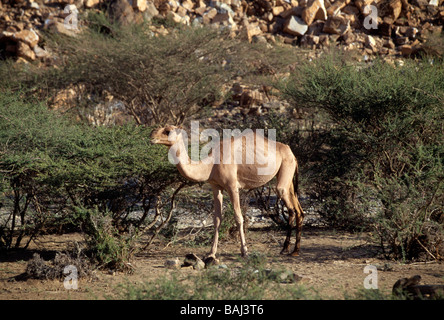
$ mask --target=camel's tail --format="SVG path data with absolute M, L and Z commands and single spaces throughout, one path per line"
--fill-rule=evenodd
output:
M 293 183 L 290 190 L 291 194 L 291 198 L 293 199 L 293 204 L 296 210 L 300 212 L 302 216 L 303 217 L 304 217 L 304 213 L 301 206 L 297 196 L 298 194 L 299 181 L 298 177 L 299 173 L 298 163 L 296 159 L 295 158 L 296 163 L 296 167 L 295 172 L 293 179 Z

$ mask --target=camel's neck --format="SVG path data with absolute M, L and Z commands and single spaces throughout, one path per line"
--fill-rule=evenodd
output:
M 181 175 L 190 180 L 197 182 L 204 182 L 208 180 L 210 176 L 213 166 L 213 159 L 211 158 L 204 159 L 203 161 L 193 161 L 189 158 L 187 149 L 182 138 L 180 140 L 170 147 L 169 152 L 177 157 L 176 165 Z

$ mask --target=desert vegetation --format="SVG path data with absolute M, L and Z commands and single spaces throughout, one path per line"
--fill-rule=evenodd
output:
M 444 148 L 443 144 L 444 64 L 441 55 L 424 56 L 393 65 L 377 58 L 367 62 L 357 62 L 352 54 L 333 47 L 323 52 L 318 59 L 306 59 L 306 50 L 281 44 L 248 43 L 234 39 L 222 30 L 166 25 L 173 30 L 165 35 L 152 35 L 148 24 L 122 26 L 109 20 L 104 14 L 89 14 L 86 30 L 74 37 L 48 32 L 44 39 L 53 50 L 54 59 L 44 64 L 21 64 L 6 60 L 0 62 L 0 254 L 25 249 L 42 234 L 78 231 L 84 234 L 84 254 L 95 267 L 132 272 L 131 259 L 137 251 L 150 246 L 156 237 L 175 238 L 174 209 L 183 205 L 202 206 L 202 198 L 209 203 L 203 209 L 211 212 L 211 203 L 204 196 L 190 196 L 196 185 L 184 180 L 168 160 L 164 148 L 149 143 L 150 132 L 160 124 L 186 125 L 195 118 L 208 124 L 215 106 L 225 108 L 236 104 L 231 86 L 240 81 L 266 88 L 266 92 L 283 106 L 258 115 L 245 115 L 229 120 L 239 128 L 275 128 L 278 141 L 289 144 L 299 161 L 300 173 L 299 191 L 317 206 L 323 226 L 337 230 L 369 233 L 385 258 L 406 261 L 442 260 L 444 253 Z M 276 274 L 265 269 L 255 257 L 236 273 L 218 269 L 202 275 L 193 292 L 183 288 L 181 297 L 171 290 L 182 282 L 166 278 L 142 288 L 125 286 L 120 298 L 164 298 L 157 289 L 165 291 L 168 298 L 191 299 L 269 299 L 262 286 L 276 283 Z M 243 195 L 247 203 L 252 196 L 261 210 L 275 222 L 276 228 L 283 227 L 286 218 L 284 206 L 270 203 L 274 195 L 268 187 Z M 299 289 L 295 291 L 283 291 L 278 298 L 287 299 L 317 297 Z M 227 219 L 222 229 L 222 236 L 229 234 L 234 222 Z M 217 282 L 229 289 L 207 291 Z M 309 121 L 302 122 L 296 114 L 304 114 Z M 216 129 L 223 128 L 223 122 L 213 122 Z M 244 282 L 251 283 L 251 287 L 238 286 Z M 150 23 L 168 24 L 162 19 Z

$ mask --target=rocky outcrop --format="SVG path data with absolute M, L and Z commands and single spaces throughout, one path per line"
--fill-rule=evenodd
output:
M 8 0 L 0 2 L 0 55 L 4 57 L 13 56 L 22 61 L 30 61 L 47 57 L 49 53 L 42 44 L 40 30 L 47 29 L 70 36 L 75 36 L 83 27 L 77 16 L 83 10 L 107 10 L 113 19 L 123 24 L 138 23 L 158 17 L 177 23 L 194 26 L 206 25 L 230 30 L 233 36 L 241 37 L 251 42 L 261 41 L 273 43 L 277 41 L 290 44 L 306 46 L 310 48 L 321 48 L 326 45 L 336 44 L 344 46 L 345 50 L 361 50 L 363 54 L 396 55 L 409 56 L 420 51 L 429 34 L 441 34 L 444 20 L 444 0 L 258 0 L 254 1 L 244 0 L 114 0 L 110 3 L 103 0 Z M 169 31 L 163 27 L 152 26 L 153 34 L 165 34 Z

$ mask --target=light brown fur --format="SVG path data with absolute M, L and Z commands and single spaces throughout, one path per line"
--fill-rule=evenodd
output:
M 224 161 L 224 139 L 220 143 L 207 158 L 200 161 L 191 161 L 187 153 L 182 132 L 176 126 L 167 126 L 151 132 L 151 143 L 166 145 L 180 160 L 176 166 L 182 176 L 193 181 L 210 183 L 213 191 L 214 203 L 214 235 L 213 244 L 209 256 L 215 258 L 217 250 L 219 230 L 222 217 L 223 190 L 227 192 L 233 205 L 235 218 L 240 233 L 241 251 L 242 256 L 248 255 L 243 226 L 243 217 L 241 213 L 239 195 L 239 189 L 253 189 L 264 185 L 277 175 L 277 195 L 284 201 L 289 213 L 287 236 L 281 253 L 288 253 L 292 228 L 296 219 L 296 243 L 291 255 L 296 257 L 299 253 L 302 224 L 304 214 L 294 190 L 293 179 L 295 172 L 297 180 L 298 168 L 297 161 L 288 145 L 276 142 L 275 155 L 271 154 L 274 148 L 268 148 L 270 143 L 268 139 L 256 133 L 250 133 L 254 136 L 231 138 L 229 144 L 231 148 L 231 161 Z M 255 152 L 254 164 L 246 164 L 246 141 L 254 137 L 254 149 L 262 152 Z M 260 155 L 271 157 L 275 163 L 274 171 L 264 175 L 258 174 L 258 169 L 267 167 L 267 163 L 263 162 Z M 242 163 L 236 164 L 234 160 L 235 146 L 242 147 Z M 220 163 L 214 161 L 215 150 L 220 152 Z M 258 150 L 257 139 L 263 139 L 263 150 Z M 234 143 L 236 139 L 243 139 L 239 145 Z

